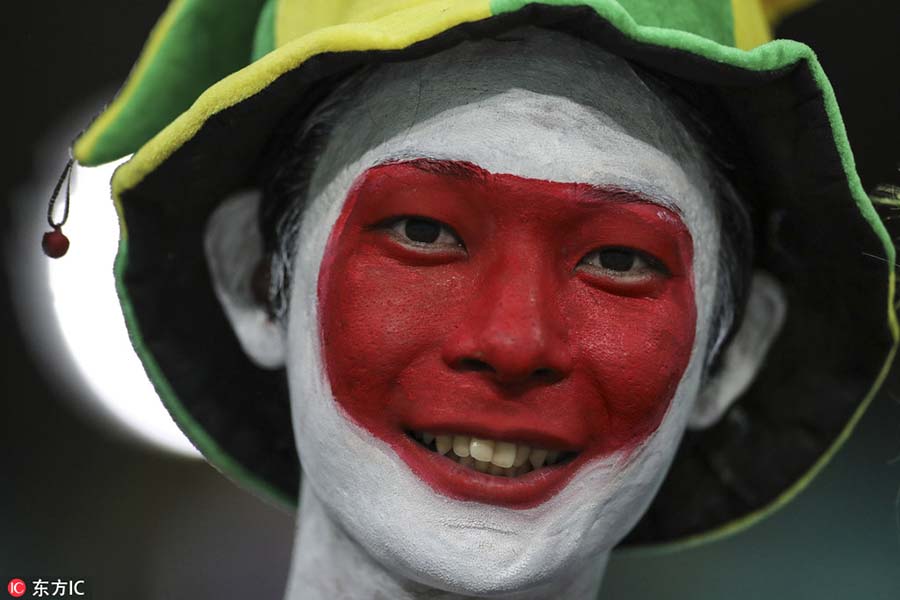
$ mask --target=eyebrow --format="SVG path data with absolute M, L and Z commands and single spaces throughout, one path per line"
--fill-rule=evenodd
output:
M 421 171 L 432 174 L 452 177 L 458 179 L 480 182 L 486 181 L 492 173 L 475 164 L 467 161 L 427 158 L 406 159 L 398 157 L 381 162 L 378 166 L 389 164 L 401 164 L 408 165 Z
M 585 191 L 584 198 L 577 198 L 576 203 L 583 206 L 589 206 L 598 202 L 615 202 L 648 204 L 660 206 L 675 213 L 680 217 L 684 217 L 683 212 L 671 196 L 651 184 L 625 181 L 619 184 L 583 184 Z M 416 158 L 410 159 L 399 156 L 379 162 L 377 166 L 401 163 L 427 173 L 482 183 L 489 179 L 491 172 L 473 163 L 466 161 L 429 158 Z
M 579 201 L 579 204 L 589 204 L 595 202 L 614 202 L 648 204 L 659 206 L 673 212 L 683 219 L 684 213 L 672 197 L 654 186 L 644 185 L 601 185 L 587 184 L 586 194 L 587 201 Z

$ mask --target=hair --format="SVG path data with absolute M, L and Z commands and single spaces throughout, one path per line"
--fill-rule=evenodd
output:
M 754 212 L 752 186 L 739 166 L 748 164 L 750 159 L 743 150 L 745 146 L 716 94 L 706 86 L 685 82 L 666 74 L 639 68 L 633 65 L 638 74 L 680 121 L 702 149 L 705 171 L 710 180 L 721 232 L 717 287 L 718 291 L 712 329 L 716 334 L 710 338 L 706 361 L 706 375 L 714 373 L 720 368 L 723 352 L 742 322 L 750 290 L 755 252 Z
M 297 110 L 283 122 L 262 153 L 260 180 L 262 195 L 259 219 L 263 239 L 265 256 L 268 260 L 267 307 L 271 318 L 285 325 L 288 319 L 289 299 L 301 220 L 307 202 L 310 182 L 338 117 L 354 98 L 351 90 L 370 69 L 359 70 L 330 86 L 326 95 L 309 110 Z
M 685 83 L 666 75 L 632 65 L 636 73 L 672 113 L 702 149 L 703 168 L 711 184 L 722 234 L 720 247 L 716 302 L 712 331 L 706 355 L 706 376 L 720 369 L 723 351 L 741 322 L 749 291 L 754 253 L 753 242 L 754 238 L 750 204 L 742 199 L 735 182 L 739 177 L 737 166 L 743 163 L 737 136 L 722 107 L 717 104 L 715 96 L 702 86 Z M 260 211 L 260 221 L 266 254 L 269 258 L 268 309 L 272 318 L 287 325 L 289 300 L 301 219 L 308 199 L 310 181 L 337 119 L 354 99 L 353 90 L 357 89 L 371 71 L 371 66 L 354 71 L 336 84 L 332 83 L 327 94 L 310 109 L 295 111 L 278 129 L 279 133 L 270 140 L 264 153 L 260 178 L 263 196 Z

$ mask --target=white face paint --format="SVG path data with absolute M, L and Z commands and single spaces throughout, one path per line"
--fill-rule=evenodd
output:
M 553 588 L 554 583 L 594 569 L 601 571 L 604 555 L 628 533 L 652 500 L 675 453 L 699 389 L 715 301 L 720 234 L 712 196 L 699 164 L 684 156 L 695 152 L 662 106 L 625 63 L 563 34 L 530 32 L 526 42 L 474 42 L 424 60 L 381 67 L 358 91 L 354 107 L 340 118 L 313 177 L 308 205 L 301 223 L 286 336 L 287 367 L 294 427 L 306 485 L 321 501 L 330 517 L 356 542 L 390 572 L 439 589 L 473 595 Z M 352 422 L 335 402 L 323 365 L 317 309 L 317 283 L 326 243 L 353 182 L 367 169 L 387 160 L 418 157 L 468 161 L 490 171 L 534 179 L 617 186 L 640 191 L 681 214 L 694 242 L 693 274 L 697 315 L 695 340 L 689 363 L 661 425 L 627 459 L 620 453 L 587 463 L 557 495 L 534 508 L 518 509 L 454 500 L 435 491 L 415 475 L 387 444 Z

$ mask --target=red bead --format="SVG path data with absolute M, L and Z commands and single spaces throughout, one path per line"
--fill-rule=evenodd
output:
M 45 254 L 51 258 L 59 258 L 65 255 L 69 247 L 69 240 L 57 226 L 54 230 L 44 233 L 42 240 L 42 247 Z

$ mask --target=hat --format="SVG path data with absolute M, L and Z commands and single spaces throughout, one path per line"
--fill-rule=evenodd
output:
M 562 31 L 592 43 L 710 98 L 735 130 L 745 159 L 740 166 L 743 196 L 753 204 L 757 266 L 771 272 L 785 287 L 789 309 L 785 325 L 755 383 L 715 426 L 687 432 L 656 500 L 623 544 L 693 544 L 743 529 L 779 508 L 803 489 L 844 443 L 886 376 L 900 337 L 894 306 L 895 248 L 861 184 L 832 88 L 812 50 L 799 42 L 770 39 L 772 21 L 802 2 L 745 0 L 261 0 L 174 0 L 154 29 L 132 73 L 114 101 L 77 140 L 73 153 L 81 164 L 94 165 L 134 153 L 113 175 L 112 189 L 122 228 L 115 268 L 117 287 L 132 341 L 164 404 L 187 436 L 216 468 L 243 486 L 289 507 L 296 504 L 300 478 L 284 372 L 258 369 L 244 355 L 213 292 L 203 248 L 204 222 L 222 199 L 251 182 L 261 164 L 263 148 L 284 119 L 310 109 L 344 76 L 363 65 L 409 60 L 433 54 L 468 40 L 493 37 L 525 24 Z

